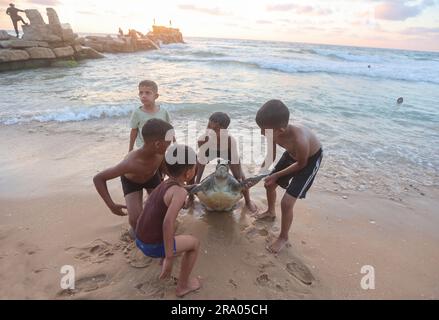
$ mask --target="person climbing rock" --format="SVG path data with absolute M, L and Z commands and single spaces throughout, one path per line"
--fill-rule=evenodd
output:
M 19 38 L 18 23 L 20 20 L 24 25 L 28 25 L 29 24 L 25 22 L 22 17 L 18 15 L 18 12 L 26 12 L 23 10 L 17 9 L 13 3 L 10 3 L 9 7 L 6 11 L 6 14 L 9 15 L 12 21 L 17 37 L 18 38 Z

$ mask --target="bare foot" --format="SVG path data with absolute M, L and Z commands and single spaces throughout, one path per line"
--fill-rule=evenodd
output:
M 176 292 L 176 296 L 178 297 L 182 297 L 191 292 L 197 291 L 197 290 L 201 288 L 202 285 L 200 277 L 196 277 L 190 279 L 188 284 L 186 286 L 182 287 L 179 287 L 177 284 Z
M 280 252 L 284 246 L 288 243 L 288 239 L 286 239 L 278 238 L 276 241 L 269 246 L 266 247 L 267 250 L 272 253 L 276 254 Z
M 251 214 L 256 214 L 258 212 L 258 208 L 255 204 L 255 203 L 251 201 L 245 205 L 247 206 L 247 207 Z
M 183 208 L 183 209 L 187 209 L 193 206 L 194 204 L 194 198 L 193 196 L 189 196 L 186 200 L 184 205 Z
M 276 220 L 275 219 L 276 215 L 267 210 L 267 211 L 264 212 L 260 214 L 255 216 L 256 221 L 257 220 L 272 221 Z

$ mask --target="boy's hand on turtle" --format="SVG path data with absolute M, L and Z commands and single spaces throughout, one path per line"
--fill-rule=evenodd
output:
M 128 216 L 126 215 L 128 214 L 121 209 L 126 209 L 128 208 L 124 205 L 115 204 L 110 208 L 113 214 L 120 216 Z
M 165 258 L 163 262 L 162 269 L 161 273 L 159 277 L 160 280 L 166 279 L 170 277 L 172 273 L 173 261 L 173 259 L 171 258 Z

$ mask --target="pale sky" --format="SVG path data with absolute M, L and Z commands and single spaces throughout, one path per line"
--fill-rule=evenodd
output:
M 70 23 L 75 32 L 117 33 L 118 28 L 122 27 L 126 32 L 129 27 L 147 33 L 155 19 L 157 24 L 168 25 L 170 19 L 174 27 L 179 27 L 184 36 L 216 37 L 331 44 L 439 51 L 439 0 L 271 0 L 224 0 L 220 1 L 196 0 L 164 0 L 156 1 L 134 0 L 117 1 L 107 0 L 28 0 L 14 2 L 19 9 L 38 9 L 46 20 L 45 7 L 53 7 L 58 13 L 62 23 Z M 11 0 L 0 0 L 0 29 L 12 29 L 12 24 L 5 12 Z

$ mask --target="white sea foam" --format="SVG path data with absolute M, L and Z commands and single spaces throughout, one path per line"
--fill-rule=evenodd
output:
M 23 113 L 17 116 L 7 116 L 1 119 L 1 124 L 10 125 L 20 123 L 26 123 L 34 121 L 39 122 L 69 122 L 80 121 L 110 117 L 108 118 L 125 116 L 132 112 L 133 108 L 132 106 L 110 106 L 101 105 L 85 108 L 69 107 L 58 110 L 48 109 L 40 111 L 34 113 L 30 112 Z

